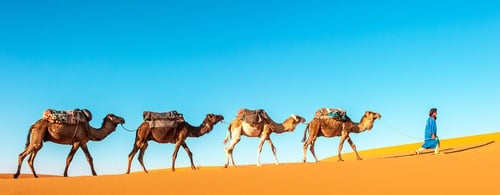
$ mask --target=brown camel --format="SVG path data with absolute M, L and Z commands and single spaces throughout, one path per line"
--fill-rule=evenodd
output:
M 303 162 L 306 162 L 306 156 L 307 148 L 310 144 L 310 150 L 314 157 L 316 162 L 319 162 L 315 154 L 314 149 L 314 145 L 317 138 L 321 136 L 328 137 L 332 137 L 341 136 L 338 151 L 338 161 L 343 161 L 341 154 L 341 149 L 342 151 L 344 141 L 347 140 L 352 148 L 355 152 L 358 160 L 363 160 L 359 155 L 353 142 L 348 133 L 360 133 L 373 128 L 373 124 L 376 119 L 381 118 L 381 115 L 378 113 L 367 111 L 359 123 L 355 123 L 351 121 L 343 122 L 333 119 L 333 118 L 315 119 L 313 121 L 309 122 L 306 128 L 302 142 L 304 142 L 304 155 Z M 309 136 L 306 142 L 306 133 L 309 132 Z
M 175 147 L 172 159 L 172 171 L 175 171 L 175 162 L 179 148 L 182 146 L 187 153 L 190 159 L 191 163 L 191 167 L 193 170 L 196 169 L 193 162 L 192 154 L 187 145 L 184 141 L 189 137 L 199 137 L 208 133 L 212 130 L 215 124 L 223 120 L 225 118 L 221 115 L 207 114 L 204 120 L 200 126 L 196 127 L 192 126 L 186 122 L 182 122 L 175 128 L 150 128 L 148 122 L 143 122 L 137 130 L 135 142 L 132 150 L 129 155 L 128 162 L 128 168 L 126 173 L 129 174 L 130 172 L 131 162 L 135 154 L 140 150 L 138 160 L 146 173 L 148 173 L 144 165 L 143 160 L 144 153 L 148 146 L 148 141 L 152 140 L 159 143 L 171 143 L 175 144 Z
M 87 122 L 79 124 L 70 124 L 52 123 L 46 120 L 42 119 L 39 120 L 30 127 L 25 150 L 19 155 L 18 166 L 17 172 L 14 174 L 14 178 L 19 178 L 22 162 L 27 155 L 30 155 L 28 159 L 28 163 L 33 173 L 34 177 L 38 177 L 34 169 L 33 163 L 37 153 L 43 147 L 43 142 L 50 141 L 59 144 L 72 145 L 71 150 L 66 160 L 66 166 L 64 172 L 64 177 L 67 177 L 68 168 L 76 151 L 81 148 L 85 154 L 91 169 L 93 177 L 97 175 L 94 169 L 93 160 L 90 154 L 86 143 L 91 140 L 94 141 L 101 141 L 114 131 L 115 131 L 117 124 L 125 123 L 124 119 L 109 113 L 105 118 L 101 128 L 97 129 L 90 126 Z
M 281 133 L 294 131 L 296 126 L 300 123 L 305 123 L 305 118 L 293 114 L 281 124 L 275 122 L 270 119 L 260 121 L 256 123 L 249 123 L 245 121 L 238 117 L 230 123 L 226 137 L 223 143 L 226 144 L 229 138 L 231 140 L 227 146 L 225 147 L 226 159 L 225 167 L 227 168 L 229 164 L 229 159 L 230 157 L 233 166 L 236 167 L 233 157 L 233 151 L 235 146 L 240 140 L 241 135 L 249 137 L 260 137 L 260 142 L 257 151 L 257 166 L 261 166 L 260 161 L 260 155 L 264 141 L 267 141 L 270 145 L 274 155 L 275 164 L 279 165 L 276 154 L 276 149 L 272 142 L 270 138 L 271 133 Z

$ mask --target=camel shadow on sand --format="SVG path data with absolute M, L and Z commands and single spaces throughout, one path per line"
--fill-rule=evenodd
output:
M 479 148 L 487 146 L 491 144 L 495 143 L 495 141 L 491 141 L 483 144 L 465 148 L 460 149 L 448 148 L 440 150 L 441 152 L 441 154 L 451 154 L 455 153 L 462 152 Z M 384 159 L 399 158 L 404 157 L 415 156 L 417 155 L 413 153 L 411 154 L 407 154 L 392 156 L 382 157 L 377 159 Z M 431 149 L 429 152 L 425 152 L 421 153 L 421 155 L 428 154 L 432 154 L 434 153 Z

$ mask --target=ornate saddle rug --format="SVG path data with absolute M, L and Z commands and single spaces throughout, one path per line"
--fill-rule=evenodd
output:
M 237 119 L 240 119 L 248 123 L 257 123 L 270 120 L 270 119 L 266 112 L 262 109 L 253 110 L 245 109 L 239 109 L 237 112 Z
M 161 127 L 170 128 L 175 128 L 177 127 L 179 123 L 184 122 L 184 120 L 183 115 L 177 112 L 178 111 L 162 112 L 154 112 L 146 111 L 143 113 L 143 117 L 144 121 L 149 123 L 149 127 L 152 128 L 157 128 Z
M 351 119 L 348 116 L 347 118 L 346 111 L 344 110 L 339 108 L 335 109 L 329 108 L 321 108 L 315 112 L 315 119 L 332 118 L 341 121 L 347 121 Z
M 69 111 L 59 111 L 51 109 L 50 109 L 43 111 L 43 119 L 53 123 L 70 124 L 75 124 L 79 123 L 88 122 L 92 120 L 92 116 L 89 110 L 85 109 L 82 110 L 78 109 L 73 110 Z

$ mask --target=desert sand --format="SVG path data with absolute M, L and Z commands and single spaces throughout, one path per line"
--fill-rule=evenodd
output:
M 38 178 L 34 178 L 30 173 L 23 173 L 19 179 L 12 179 L 12 173 L 0 174 L 0 194 L 165 194 L 315 194 L 424 194 L 500 194 L 500 132 L 474 136 L 441 140 L 441 154 L 435 155 L 430 151 L 419 156 L 414 155 L 414 150 L 418 148 L 421 143 L 359 151 L 364 160 L 357 161 L 352 153 L 342 155 L 345 162 L 336 162 L 336 156 L 324 159 L 319 163 L 290 163 L 278 165 L 270 164 L 259 167 L 247 165 L 236 168 L 210 167 L 202 167 L 198 170 L 191 170 L 182 167 L 175 172 L 169 170 L 154 170 L 147 174 L 139 172 L 128 175 L 113 175 L 70 177 L 66 178 L 57 176 L 42 175 Z M 302 155 L 302 151 L 297 151 L 298 155 Z

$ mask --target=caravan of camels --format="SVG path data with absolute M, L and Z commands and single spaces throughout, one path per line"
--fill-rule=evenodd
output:
M 125 120 L 121 117 L 111 114 L 105 116 L 101 128 L 93 128 L 89 123 L 92 119 L 91 111 L 77 109 L 70 111 L 58 111 L 50 109 L 43 112 L 43 117 L 34 123 L 29 129 L 25 150 L 19 154 L 17 171 L 14 175 L 14 179 L 19 177 L 23 160 L 29 155 L 27 162 L 34 176 L 38 178 L 33 165 L 37 153 L 42 147 L 44 142 L 48 141 L 60 144 L 71 145 L 72 147 L 67 157 L 64 176 L 68 176 L 68 169 L 75 153 L 80 147 L 83 151 L 91 169 L 92 175 L 96 176 L 92 157 L 87 146 L 88 141 L 101 141 L 114 132 L 118 124 L 124 124 Z M 223 115 L 207 114 L 200 126 L 193 126 L 185 121 L 183 115 L 175 111 L 165 112 L 154 112 L 144 111 L 143 116 L 143 121 L 137 129 L 133 148 L 128 157 L 128 165 L 126 173 L 130 173 L 130 169 L 133 158 L 138 151 L 138 160 L 144 171 L 148 172 L 143 162 L 144 154 L 148 146 L 148 141 L 152 140 L 158 143 L 171 143 L 176 145 L 172 157 L 172 171 L 175 171 L 175 163 L 178 151 L 182 146 L 189 156 L 192 169 L 196 169 L 193 160 L 193 156 L 185 141 L 189 137 L 200 137 L 210 132 L 216 124 L 224 120 Z M 265 111 L 261 109 L 255 110 L 239 109 L 236 116 L 229 125 L 227 134 L 224 140 L 224 144 L 229 143 L 225 148 L 226 159 L 224 167 L 228 168 L 230 159 L 233 166 L 236 167 L 233 157 L 234 146 L 240 141 L 241 136 L 261 138 L 257 150 L 257 166 L 261 166 L 260 155 L 264 142 L 268 142 L 274 155 L 275 164 L 279 164 L 276 154 L 276 148 L 269 137 L 273 132 L 278 134 L 294 131 L 298 124 L 305 123 L 306 119 L 300 116 L 293 114 L 282 123 L 278 123 L 271 119 Z M 342 162 L 341 153 L 343 142 L 347 140 L 356 154 L 358 161 L 361 159 L 352 140 L 349 136 L 350 133 L 359 133 L 372 129 L 375 120 L 382 118 L 379 113 L 366 111 L 360 122 L 353 122 L 346 114 L 345 110 L 339 109 L 322 108 L 317 110 L 313 119 L 307 124 L 304 134 L 303 142 L 304 154 L 303 162 L 306 163 L 306 153 L 308 146 L 317 163 L 318 161 L 314 151 L 314 143 L 319 136 L 330 137 L 341 136 L 338 151 L 338 160 Z

